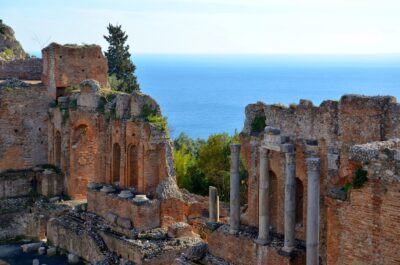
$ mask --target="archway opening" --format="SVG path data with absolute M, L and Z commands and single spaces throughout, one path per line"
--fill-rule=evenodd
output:
M 59 131 L 57 131 L 55 135 L 54 144 L 54 164 L 59 167 L 60 167 L 61 163 L 61 135 Z
M 114 143 L 113 148 L 113 154 L 112 173 L 112 183 L 117 184 L 119 184 L 120 178 L 120 169 L 121 151 L 120 146 L 118 143 Z
M 129 174 L 128 175 L 129 177 L 128 182 L 128 186 L 132 186 L 138 189 L 139 185 L 138 166 L 138 156 L 137 147 L 134 145 L 130 145 L 128 149 L 128 170 Z
M 295 223 L 298 224 L 302 224 L 303 222 L 303 185 L 302 181 L 298 178 L 296 177 L 295 181 L 296 189 L 296 202 L 295 219 Z
M 277 178 L 276 174 L 272 171 L 269 171 L 269 208 L 270 224 L 275 232 L 277 230 L 278 210 L 278 185 Z

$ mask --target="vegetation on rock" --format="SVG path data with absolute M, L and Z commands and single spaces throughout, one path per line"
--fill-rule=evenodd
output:
M 130 59 L 131 55 L 129 51 L 129 45 L 126 44 L 128 37 L 125 33 L 121 28 L 121 25 L 115 25 L 109 24 L 107 28 L 109 35 L 104 37 L 109 44 L 108 50 L 105 54 L 108 60 L 108 70 L 110 77 L 109 79 L 111 87 L 116 90 L 130 93 L 134 91 L 139 91 L 140 89 L 137 78 L 134 74 L 136 68 Z
M 251 124 L 251 131 L 254 132 L 259 132 L 263 131 L 266 125 L 265 119 L 266 120 L 265 116 L 260 116 L 262 115 L 255 117 Z
M 361 188 L 368 179 L 367 176 L 368 172 L 367 171 L 360 168 L 361 169 L 357 169 L 354 176 L 352 181 L 348 183 L 345 184 L 343 188 L 345 189 L 343 190 L 347 192 L 352 188 L 357 189 Z

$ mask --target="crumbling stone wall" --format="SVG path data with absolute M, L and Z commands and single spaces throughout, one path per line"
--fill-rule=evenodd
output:
M 103 86 L 107 86 L 108 74 L 108 69 L 107 60 L 103 54 L 99 45 L 79 45 L 71 44 L 61 45 L 56 43 L 52 43 L 42 50 L 43 66 L 42 82 L 48 87 L 50 95 L 54 98 L 64 94 L 63 89 L 70 86 L 77 85 L 82 81 L 88 79 L 95 79 Z
M 365 143 L 371 141 L 380 141 L 398 135 L 400 126 L 398 122 L 399 106 L 394 97 L 372 97 L 352 95 L 345 95 L 338 101 L 323 101 L 319 107 L 314 106 L 310 101 L 301 100 L 299 105 L 292 105 L 288 108 L 281 105 L 269 105 L 259 102 L 255 104 L 251 104 L 246 107 L 246 118 L 243 130 L 240 136 L 240 141 L 242 145 L 242 154 L 249 173 L 248 198 L 248 206 L 241 220 L 246 224 L 258 226 L 258 187 L 259 165 L 259 148 L 264 135 L 263 131 L 257 132 L 253 130 L 252 124 L 256 117 L 265 117 L 266 125 L 275 127 L 280 129 L 282 135 L 289 137 L 289 141 L 295 145 L 296 159 L 296 172 L 297 182 L 303 186 L 302 206 L 297 203 L 297 211 L 302 210 L 303 221 L 296 224 L 296 238 L 305 239 L 306 224 L 307 180 L 307 172 L 305 162 L 308 152 L 307 148 L 309 139 L 318 141 L 318 144 L 313 152 L 321 159 L 321 203 L 321 241 L 320 250 L 323 263 L 326 263 L 327 243 L 327 222 L 325 196 L 329 187 L 336 185 L 341 185 L 349 179 L 351 173 L 348 169 L 349 163 L 349 150 L 352 145 Z M 283 233 L 284 199 L 284 188 L 285 174 L 283 157 L 277 157 L 272 150 L 269 154 L 270 165 L 278 180 L 277 192 L 271 192 L 272 200 L 277 201 L 278 209 L 277 218 L 275 212 L 270 212 L 272 220 L 278 219 L 277 233 Z
M 0 171 L 4 171 L 10 169 L 20 169 L 31 168 L 39 164 L 47 164 L 47 134 L 48 130 L 47 127 L 48 117 L 47 110 L 50 99 L 44 86 L 40 85 L 28 85 L 24 83 L 18 83 L 15 87 L 13 82 L 5 81 L 0 86 Z
M 159 227 L 160 225 L 160 217 L 158 214 L 160 211 L 160 202 L 157 200 L 150 200 L 146 202 L 136 203 L 124 198 L 120 198 L 115 194 L 108 194 L 94 190 L 88 190 L 88 211 L 95 213 L 109 221 L 111 225 L 118 225 L 119 221 L 118 219 L 125 219 L 122 221 L 130 221 L 130 225 L 138 231 L 143 231 Z M 130 229 L 129 225 L 124 228 Z
M 154 107 L 153 111 L 161 116 L 159 108 L 155 101 L 147 96 L 136 93 L 130 95 L 123 93 L 106 98 L 101 95 L 98 84 L 92 89 L 84 84 L 80 93 L 58 99 L 58 106 L 50 109 L 49 142 L 48 156 L 50 164 L 60 163 L 61 170 L 67 174 L 67 182 L 68 194 L 76 198 L 86 196 L 86 187 L 89 182 L 116 184 L 122 187 L 134 187 L 140 194 L 180 197 L 177 187 L 173 167 L 171 141 L 157 124 L 153 124 L 145 120 L 142 112 L 138 112 L 138 104 L 142 105 L 139 109 Z M 116 157 L 115 146 L 118 146 L 118 156 Z M 61 135 L 61 140 L 58 139 L 57 135 Z
M 42 60 L 38 58 L 31 58 L 27 59 L 14 60 L 5 62 L 0 62 L 0 79 L 8 79 L 15 78 L 25 80 L 41 80 L 42 70 Z
M 328 251 L 327 264 L 395 264 L 399 262 L 400 255 L 396 248 L 400 243 L 400 232 L 399 228 L 400 212 L 400 170 L 400 139 L 383 142 L 376 142 L 352 147 L 350 151 L 350 159 L 360 167 L 368 172 L 368 180 L 360 189 L 350 189 L 347 195 L 347 200 L 341 200 L 334 198 L 327 198 L 328 207 L 327 212 L 328 217 L 327 231 L 328 237 L 327 245 Z

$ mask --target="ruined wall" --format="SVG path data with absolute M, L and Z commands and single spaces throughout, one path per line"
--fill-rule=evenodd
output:
M 143 231 L 155 228 L 160 226 L 160 217 L 158 214 L 160 210 L 160 202 L 157 200 L 150 200 L 146 202 L 136 203 L 128 199 L 120 198 L 114 193 L 107 194 L 96 190 L 88 190 L 88 211 L 96 214 L 104 218 L 108 221 L 111 222 L 110 225 L 118 225 L 118 218 L 128 220 L 130 221 L 131 226 L 139 231 Z
M 82 81 L 88 79 L 93 79 L 98 81 L 103 86 L 107 86 L 108 70 L 107 61 L 101 50 L 101 47 L 97 45 L 74 45 L 70 44 L 62 45 L 56 43 L 52 43 L 42 50 L 43 66 L 42 82 L 49 88 L 49 94 L 54 98 L 63 94 L 62 88 L 65 88 L 70 86 L 79 84 Z
M 41 80 L 42 70 L 42 60 L 38 58 L 28 58 L 30 59 L 25 59 L 9 61 L 5 62 L 0 62 L 0 79 L 8 79 L 15 78 L 25 80 Z
M 399 227 L 400 215 L 400 158 L 399 154 L 400 140 L 389 141 L 355 146 L 350 150 L 350 158 L 368 172 L 368 180 L 360 189 L 351 189 L 347 195 L 347 200 L 340 200 L 333 198 L 328 198 L 327 218 L 328 222 L 327 230 L 328 236 L 328 251 L 327 264 L 396 264 L 400 262 L 400 254 L 397 250 L 400 240 L 400 231 Z
M 258 226 L 258 187 L 259 165 L 259 148 L 263 141 L 264 131 L 255 132 L 252 127 L 252 123 L 256 117 L 265 117 L 266 124 L 280 129 L 283 136 L 289 136 L 289 142 L 295 144 L 296 160 L 296 189 L 303 191 L 296 194 L 296 238 L 305 239 L 306 224 L 307 180 L 307 171 L 305 163 L 309 139 L 317 141 L 315 153 L 321 160 L 321 170 L 320 174 L 321 182 L 321 199 L 320 203 L 321 209 L 321 240 L 320 251 L 323 264 L 326 264 L 327 242 L 327 215 L 325 197 L 328 188 L 337 185 L 342 185 L 351 177 L 348 168 L 349 149 L 353 145 L 371 141 L 384 140 L 397 135 L 400 127 L 398 121 L 399 107 L 394 97 L 371 97 L 351 95 L 345 95 L 338 101 L 323 101 L 319 107 L 313 106 L 310 101 L 301 100 L 299 105 L 293 105 L 288 108 L 280 105 L 266 105 L 262 103 L 253 104 L 246 106 L 246 118 L 243 130 L 240 136 L 240 141 L 242 145 L 242 154 L 249 173 L 248 198 L 248 207 L 241 220 L 246 224 Z M 284 157 L 277 157 L 271 151 L 269 157 L 271 169 L 277 178 L 277 186 L 272 185 L 270 200 L 276 201 L 277 209 L 270 209 L 271 220 L 278 220 L 277 233 L 283 233 L 284 200 L 284 184 L 285 178 Z
M 47 111 L 50 100 L 45 87 L 41 85 L 28 85 L 24 83 L 15 84 L 11 82 L 5 81 L 0 86 L 0 171 L 11 169 L 22 169 L 34 167 L 35 165 L 47 163 L 47 149 L 48 131 L 47 127 L 48 117 Z
M 153 124 L 147 121 L 142 112 L 143 107 L 149 109 L 158 115 L 161 115 L 159 108 L 155 101 L 149 97 L 137 93 L 131 94 L 110 94 L 107 98 L 101 95 L 99 85 L 89 83 L 95 87 L 83 85 L 81 93 L 74 94 L 69 97 L 59 97 L 59 106 L 50 109 L 49 142 L 49 147 L 48 151 L 49 163 L 59 165 L 66 174 L 66 185 L 71 196 L 77 198 L 86 196 L 86 187 L 89 182 L 116 184 L 122 187 L 134 187 L 137 192 L 151 196 L 164 194 L 168 197 L 172 194 L 178 194 L 173 167 L 171 141 L 159 124 Z
M 229 228 L 223 226 L 209 235 L 208 241 L 209 245 L 209 252 L 213 255 L 224 259 L 224 260 L 233 264 L 242 265 L 295 265 L 305 264 L 305 252 L 296 252 L 295 257 L 286 257 L 279 254 L 280 245 L 276 242 L 272 242 L 271 244 L 264 246 L 254 243 L 255 236 L 242 231 L 240 235 L 233 235 L 229 234 Z

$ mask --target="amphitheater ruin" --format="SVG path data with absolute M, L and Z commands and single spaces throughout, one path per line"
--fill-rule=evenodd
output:
M 62 45 L 53 43 L 42 50 L 42 59 L 21 59 L 0 63 L 0 146 L 0 240 L 19 238 L 34 238 L 47 241 L 47 251 L 62 251 L 74 259 L 81 259 L 92 264 L 133 264 L 220 265 L 227 264 L 250 265 L 284 265 L 400 264 L 400 168 L 400 106 L 392 96 L 345 95 L 338 101 L 324 101 L 318 107 L 304 99 L 296 106 L 267 105 L 260 102 L 248 105 L 239 144 L 231 144 L 230 206 L 219 202 L 217 189 L 211 186 L 209 198 L 191 194 L 177 186 L 172 155 L 173 146 L 167 129 L 147 120 L 149 113 L 162 117 L 160 106 L 149 96 L 135 92 L 131 94 L 111 91 L 107 83 L 107 61 L 98 45 Z M 239 156 L 244 159 L 248 174 L 248 201 L 240 203 Z M 266 128 L 255 131 L 253 124 L 256 119 L 265 120 Z M 31 243 L 25 249 L 35 251 L 42 245 Z

